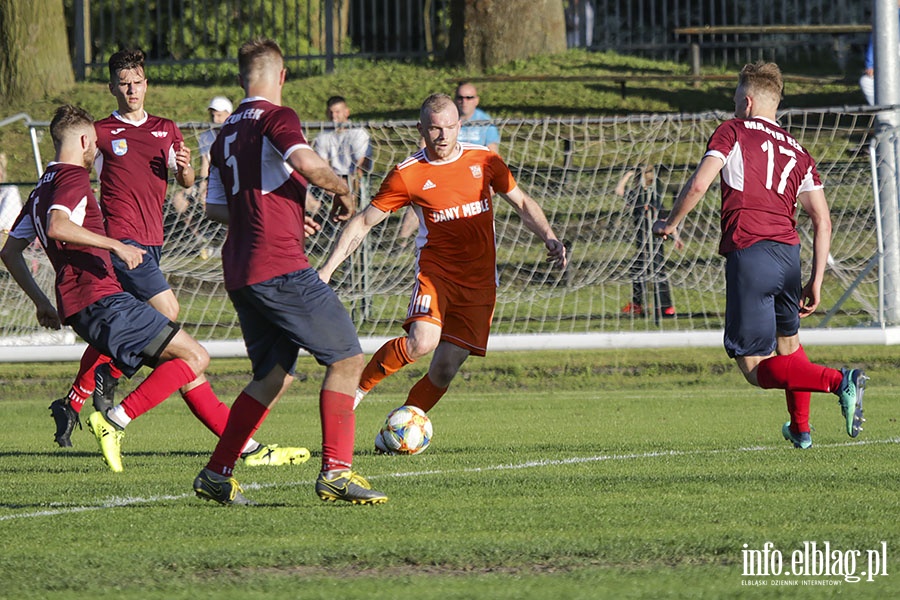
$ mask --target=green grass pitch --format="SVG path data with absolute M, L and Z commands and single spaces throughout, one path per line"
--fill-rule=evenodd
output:
M 865 399 L 868 422 L 859 439 L 846 437 L 835 396 L 813 394 L 813 449 L 796 451 L 779 434 L 786 415 L 782 393 L 751 388 L 719 349 L 520 353 L 498 353 L 468 362 L 446 397 L 431 414 L 436 432 L 430 449 L 415 457 L 377 457 L 370 448 L 378 425 L 427 365 L 412 365 L 369 395 L 357 414 L 357 469 L 391 498 L 386 505 L 365 507 L 321 503 L 313 492 L 320 440 L 316 393 L 322 371 L 308 359 L 300 359 L 299 380 L 273 411 L 256 437 L 265 442 L 309 446 L 315 454 L 305 465 L 274 468 L 238 467 L 236 475 L 256 507 L 221 507 L 195 498 L 190 485 L 215 443 L 176 395 L 130 425 L 125 438 L 123 474 L 108 472 L 87 429 L 73 433 L 74 449 L 56 449 L 47 404 L 62 392 L 76 365 L 0 365 L 0 598 L 295 599 L 750 598 L 889 598 L 900 588 L 900 460 L 900 382 L 894 348 L 806 348 L 814 362 L 865 367 L 872 377 Z M 246 379 L 246 361 L 213 361 L 209 379 L 229 404 Z M 833 554 L 830 575 L 785 575 L 811 542 Z M 782 575 L 746 576 L 747 556 L 761 557 L 767 541 L 766 567 L 782 559 Z M 862 574 L 871 556 L 886 563 L 854 583 L 833 572 Z

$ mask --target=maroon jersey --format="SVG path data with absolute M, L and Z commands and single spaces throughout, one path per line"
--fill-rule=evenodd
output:
M 183 137 L 175 122 L 148 114 L 141 122 L 133 122 L 122 119 L 114 112 L 111 116 L 96 122 L 98 156 L 95 162 L 101 185 L 101 200 L 106 222 L 107 236 L 117 239 L 131 239 L 146 246 L 161 246 L 163 242 L 163 204 L 166 197 L 169 169 L 175 169 L 175 147 L 183 142 Z
M 760 117 L 751 119 L 732 119 L 721 124 L 709 139 L 706 156 L 716 156 L 725 163 L 721 173 L 722 193 L 720 254 L 748 247 L 761 240 L 770 240 L 792 245 L 799 243 L 795 218 L 798 194 L 823 187 L 813 159 L 789 133 L 773 121 Z
M 225 286 L 227 290 L 234 290 L 309 267 L 309 263 L 304 250 L 304 208 L 307 180 L 285 163 L 287 158 L 295 149 L 309 146 L 303 134 L 299 119 L 293 109 L 278 106 L 262 98 L 246 98 L 225 122 L 211 149 L 211 169 L 206 203 L 227 204 L 229 212 L 228 234 L 222 251 Z
M 20 239 L 32 240 L 37 236 L 43 246 L 56 272 L 57 309 L 63 321 L 89 305 L 105 297 L 123 291 L 113 271 L 108 250 L 62 242 L 46 237 L 51 210 L 61 210 L 67 213 L 71 221 L 97 234 L 105 235 L 103 219 L 100 208 L 92 190 L 88 171 L 80 166 L 60 163 L 51 163 L 30 195 L 10 235 Z

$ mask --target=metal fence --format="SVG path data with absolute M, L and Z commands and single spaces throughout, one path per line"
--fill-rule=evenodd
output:
M 236 73 L 235 57 L 239 44 L 250 37 L 264 35 L 277 39 L 285 51 L 290 69 L 307 73 L 330 72 L 338 60 L 382 58 L 439 59 L 445 55 L 450 33 L 450 0 L 156 0 L 66 0 L 76 74 L 81 78 L 104 79 L 107 56 L 124 46 L 138 46 L 146 52 L 157 80 L 182 81 L 205 81 L 230 78 Z M 689 59 L 690 40 L 675 33 L 676 29 L 693 26 L 830 25 L 871 25 L 873 3 L 856 0 L 669 0 L 560 0 L 566 12 L 568 45 L 683 62 Z M 864 33 L 837 35 L 807 34 L 754 34 L 704 35 L 701 60 L 708 65 L 737 64 L 760 58 L 842 72 L 860 60 L 868 36 Z
M 564 0 L 566 8 L 568 43 L 570 47 L 582 47 L 600 51 L 614 51 L 682 62 L 688 61 L 688 39 L 675 34 L 675 29 L 702 26 L 735 26 L 872 25 L 873 3 L 856 0 L 759 0 L 752 2 L 741 0 Z M 737 64 L 763 58 L 791 63 L 803 63 L 816 67 L 845 69 L 862 60 L 862 52 L 868 39 L 867 34 L 826 35 L 797 33 L 787 34 L 753 34 L 705 35 L 702 61 L 706 64 Z
M 108 56 L 125 46 L 141 47 L 154 69 L 154 79 L 173 81 L 204 81 L 231 78 L 236 74 L 237 48 L 246 40 L 260 35 L 276 39 L 282 47 L 288 68 L 303 73 L 331 72 L 337 59 L 426 58 L 443 54 L 448 38 L 448 0 L 161 0 L 153 3 L 140 0 L 68 0 L 66 8 L 71 26 L 72 53 L 76 75 L 81 79 L 104 79 Z

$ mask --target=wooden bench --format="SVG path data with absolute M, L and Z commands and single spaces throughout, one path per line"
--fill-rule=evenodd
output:
M 677 28 L 673 30 L 674 35 L 685 36 L 690 40 L 691 71 L 694 76 L 699 77 L 701 64 L 700 51 L 701 40 L 703 36 L 718 35 L 757 35 L 786 34 L 810 34 L 840 36 L 861 33 L 871 33 L 872 25 L 848 24 L 842 25 L 770 25 L 748 26 L 702 26 Z

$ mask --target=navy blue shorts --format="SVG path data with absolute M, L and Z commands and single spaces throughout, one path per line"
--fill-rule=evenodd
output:
M 128 377 L 133 376 L 143 364 L 155 367 L 161 353 L 179 330 L 179 326 L 145 303 L 124 291 L 98 300 L 70 317 L 67 322 L 86 342 L 104 354 L 113 358 L 115 365 Z
M 278 364 L 287 372 L 293 375 L 300 348 L 306 350 L 321 364 L 327 366 L 362 353 L 355 327 L 342 303 L 329 285 L 322 282 L 315 270 L 308 268 L 228 292 L 237 312 L 255 380 L 263 379 Z
M 789 336 L 795 335 L 799 329 L 799 304 L 802 288 L 800 246 L 768 241 L 761 241 L 747 248 L 726 254 L 726 307 L 724 344 L 729 357 L 750 356 L 768 356 L 776 349 L 776 335 Z
M 116 275 L 124 290 L 136 298 L 145 302 L 160 293 L 171 289 L 160 267 L 161 251 L 161 246 L 146 246 L 129 239 L 124 239 L 120 242 L 146 250 L 142 263 L 133 269 L 129 269 L 125 263 L 113 253 L 111 253 L 112 262 Z

